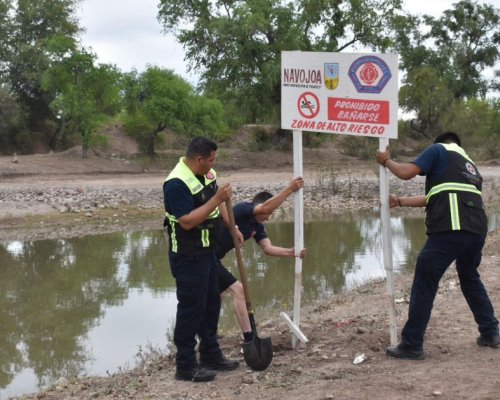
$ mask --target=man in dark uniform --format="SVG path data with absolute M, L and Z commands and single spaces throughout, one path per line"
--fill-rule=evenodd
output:
M 243 202 L 236 204 L 233 208 L 235 222 L 239 231 L 243 234 L 244 241 L 253 237 L 256 243 L 262 248 L 266 255 L 282 257 L 293 257 L 298 256 L 302 258 L 306 256 L 306 249 L 302 249 L 299 254 L 295 254 L 295 248 L 285 248 L 273 245 L 268 237 L 265 227 L 263 223 L 268 220 L 271 215 L 291 194 L 303 187 L 304 182 L 302 177 L 296 177 L 281 192 L 274 196 L 266 191 L 257 193 L 251 202 Z M 234 246 L 230 232 L 227 228 L 223 228 L 221 246 L 217 252 L 217 256 L 219 260 L 219 284 L 222 297 L 227 292 L 232 295 L 235 314 L 242 330 L 245 342 L 249 342 L 253 340 L 253 336 L 246 306 L 242 284 L 224 267 L 220 261 Z
M 392 357 L 410 359 L 424 359 L 423 349 L 424 335 L 430 316 L 440 279 L 451 263 L 455 261 L 461 289 L 477 323 L 480 335 L 477 339 L 477 345 L 498 348 L 500 344 L 498 322 L 495 317 L 493 307 L 477 270 L 480 264 L 487 230 L 487 220 L 481 195 L 482 178 L 473 162 L 462 148 L 459 136 L 453 132 L 445 132 L 436 137 L 434 144 L 425 149 L 412 163 L 400 163 L 391 159 L 389 149 L 377 152 L 376 156 L 377 162 L 387 168 L 400 179 L 409 180 L 418 175 L 426 175 L 425 196 L 398 197 L 390 195 L 390 207 L 426 207 L 426 224 L 428 238 L 417 259 L 409 306 L 408 319 L 402 331 L 400 344 L 386 348 L 386 354 Z
M 215 249 L 219 242 L 222 225 L 219 205 L 231 196 L 231 187 L 228 183 L 218 189 L 216 181 L 216 173 L 212 168 L 216 162 L 217 145 L 207 138 L 197 137 L 192 140 L 187 150 L 186 157 L 182 157 L 165 180 L 163 189 L 166 214 L 165 224 L 169 234 L 169 258 L 172 274 L 176 281 L 178 305 L 174 333 L 174 342 L 177 348 L 176 361 L 176 380 L 209 381 L 215 378 L 215 370 L 232 370 L 238 367 L 238 361 L 226 359 L 220 350 L 216 335 L 220 310 L 220 299 L 218 265 Z M 200 337 L 200 363 L 198 364 L 195 353 L 196 335 Z

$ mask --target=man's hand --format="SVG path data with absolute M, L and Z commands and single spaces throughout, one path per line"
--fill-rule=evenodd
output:
M 389 199 L 389 204 L 390 208 L 393 208 L 398 206 L 399 205 L 398 196 L 396 196 L 392 194 L 390 194 Z
M 385 150 L 386 151 L 383 151 L 377 150 L 376 155 L 376 160 L 380 165 L 384 166 L 385 162 L 391 158 L 390 150 L 388 145 Z
M 307 253 L 307 252 L 306 248 L 304 248 L 300 251 L 299 256 L 301 259 L 305 257 L 306 257 Z
M 232 193 L 232 189 L 230 183 L 227 183 L 222 186 L 218 188 L 217 192 L 214 197 L 216 197 L 218 204 L 224 202 L 231 197 Z
M 238 230 L 240 229 L 236 228 L 236 233 L 238 241 L 238 245 L 240 245 L 237 247 L 241 247 L 244 243 L 244 239 L 243 234 Z
M 289 183 L 288 187 L 291 192 L 295 192 L 302 188 L 304 185 L 304 181 L 302 177 L 296 177 Z

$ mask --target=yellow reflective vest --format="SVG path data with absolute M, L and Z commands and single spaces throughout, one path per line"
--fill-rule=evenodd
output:
M 426 225 L 428 234 L 440 232 L 466 230 L 474 233 L 487 234 L 487 219 L 482 198 L 482 177 L 474 163 L 460 146 L 453 143 L 447 144 L 439 143 L 446 149 L 448 160 L 446 169 L 440 177 L 426 178 Z
M 218 206 L 216 207 L 204 222 L 190 230 L 183 229 L 174 215 L 167 208 L 166 213 L 167 228 L 169 235 L 169 239 L 170 249 L 173 253 L 177 253 L 191 256 L 198 254 L 206 253 L 214 250 L 220 239 L 221 229 L 221 220 Z M 195 208 L 200 207 L 211 199 L 217 191 L 216 176 L 215 170 L 211 169 L 203 178 L 203 184 L 185 163 L 185 159 L 183 156 L 174 168 L 166 178 L 165 183 L 173 179 L 179 179 L 186 185 L 194 199 Z

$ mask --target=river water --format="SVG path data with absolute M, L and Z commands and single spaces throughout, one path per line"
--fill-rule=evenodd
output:
M 137 353 L 152 347 L 166 352 L 170 345 L 176 310 L 175 283 L 169 271 L 165 233 L 158 230 L 106 234 L 67 239 L 34 241 L 0 241 L 0 398 L 34 392 L 64 377 L 79 375 L 105 375 L 134 365 Z M 385 275 L 382 259 L 379 213 L 374 211 L 349 215 L 321 215 L 306 220 L 304 234 L 308 255 L 303 262 L 303 283 L 302 306 L 334 295 L 341 291 Z M 243 257 L 248 276 L 252 304 L 257 316 L 278 317 L 280 311 L 291 313 L 293 306 L 294 274 L 295 263 L 293 258 L 274 258 L 266 256 L 253 241 L 247 241 L 243 249 Z M 418 251 L 426 240 L 422 214 L 391 216 L 395 272 L 413 268 Z M 293 247 L 293 222 L 273 221 L 266 226 L 273 244 Z M 224 334 L 237 331 L 230 300 L 225 300 L 221 311 L 220 332 Z M 237 278 L 238 272 L 233 251 L 222 260 Z M 500 214 L 490 215 L 490 228 L 500 225 Z

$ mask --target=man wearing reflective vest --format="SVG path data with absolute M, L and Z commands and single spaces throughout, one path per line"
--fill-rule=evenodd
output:
M 455 261 L 461 289 L 464 296 L 472 312 L 480 334 L 477 340 L 477 345 L 498 348 L 500 344 L 498 322 L 495 317 L 493 307 L 477 270 L 480 264 L 487 230 L 487 219 L 482 199 L 482 178 L 476 166 L 462 148 L 459 136 L 453 132 L 446 132 L 437 136 L 433 144 L 427 148 L 411 163 L 402 163 L 392 160 L 388 148 L 384 151 L 377 151 L 376 158 L 378 163 L 389 169 L 399 179 L 408 180 L 418 175 L 426 175 L 425 196 L 398 197 L 390 194 L 389 207 L 426 207 L 426 224 L 428 238 L 417 259 L 409 306 L 408 319 L 401 333 L 401 340 L 397 346 L 391 346 L 386 349 L 386 354 L 392 357 L 410 359 L 424 359 L 423 347 L 424 335 L 430 316 L 440 279 L 451 263 Z
M 212 168 L 216 162 L 217 145 L 212 141 L 203 137 L 197 137 L 192 140 L 188 147 L 186 156 L 181 158 L 165 180 L 163 188 L 166 214 L 165 223 L 169 236 L 169 260 L 172 273 L 176 281 L 178 303 L 174 333 L 174 342 L 177 348 L 176 361 L 176 379 L 199 382 L 213 380 L 216 374 L 213 370 L 234 370 L 239 366 L 238 361 L 226 359 L 221 352 L 217 339 L 217 329 L 221 303 L 220 300 L 218 266 L 215 250 L 220 238 L 222 223 L 220 209 L 225 211 L 224 201 L 231 197 L 231 187 L 228 183 L 218 189 L 216 181 L 216 173 Z M 195 352 L 196 334 L 200 339 L 199 351 L 200 359 L 198 364 Z

